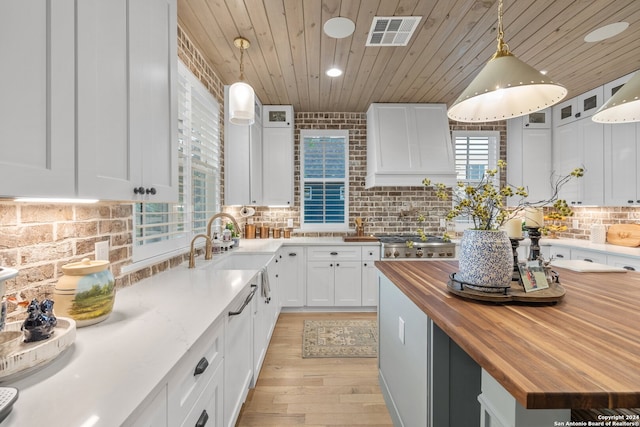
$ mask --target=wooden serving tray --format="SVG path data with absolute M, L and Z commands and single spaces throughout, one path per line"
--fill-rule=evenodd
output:
M 45 365 L 53 360 L 75 341 L 76 331 L 76 323 L 74 319 L 63 317 L 57 317 L 57 325 L 54 329 L 54 333 L 49 339 L 28 343 L 22 342 L 18 348 L 13 352 L 3 357 L 0 357 L 0 382 L 6 381 L 25 374 Z M 18 321 L 9 323 L 5 325 L 5 330 L 10 331 L 20 331 L 23 322 Z
M 474 300 L 481 301 L 499 303 L 521 303 L 544 304 L 556 303 L 562 299 L 567 291 L 558 283 L 551 283 L 548 288 L 527 293 L 519 282 L 512 281 L 511 287 L 507 289 L 506 294 L 501 292 L 484 292 L 468 288 L 463 286 L 460 290 L 460 283 L 450 279 L 447 282 L 447 288 L 449 292 L 461 297 Z
M 346 242 L 373 242 L 380 241 L 378 240 L 380 239 L 375 236 L 371 235 L 367 236 L 343 236 L 343 241 Z

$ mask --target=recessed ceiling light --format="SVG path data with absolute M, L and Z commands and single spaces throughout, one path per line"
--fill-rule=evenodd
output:
M 589 33 L 584 37 L 584 42 L 596 42 L 604 40 L 615 36 L 619 34 L 625 30 L 630 24 L 626 22 L 616 22 L 596 29 Z
M 344 38 L 349 36 L 353 33 L 355 29 L 355 25 L 353 21 L 347 18 L 341 17 L 335 17 L 337 18 L 332 18 L 326 21 L 323 27 L 325 34 L 331 37 L 336 38 Z
M 331 68 L 326 71 L 326 75 L 332 77 L 337 77 L 343 74 L 343 71 L 337 68 Z

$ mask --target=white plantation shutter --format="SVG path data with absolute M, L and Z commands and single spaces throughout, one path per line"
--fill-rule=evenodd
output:
M 339 230 L 348 227 L 348 131 L 322 130 L 301 130 L 301 189 L 302 193 L 300 197 L 302 207 L 301 218 L 301 227 L 306 230 Z
M 179 198 L 178 203 L 135 203 L 134 208 L 134 236 L 133 255 L 136 262 L 187 248 L 193 235 L 206 231 L 206 220 L 220 209 L 220 170 L 219 103 L 180 61 L 178 71 L 178 124 Z

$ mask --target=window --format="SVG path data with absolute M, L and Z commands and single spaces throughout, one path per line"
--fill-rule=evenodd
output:
M 134 208 L 134 230 L 133 257 L 136 262 L 183 250 L 188 247 L 193 235 L 206 232 L 206 222 L 209 217 L 220 210 L 220 176 L 219 105 L 214 98 L 180 61 L 178 71 L 178 123 L 179 199 L 178 203 L 135 203 Z
M 301 216 L 301 228 L 305 230 L 332 231 L 348 229 L 348 131 L 334 130 L 302 130 L 300 135 L 301 143 Z
M 496 131 L 453 131 L 452 136 L 455 153 L 455 167 L 457 175 L 457 181 L 472 183 L 476 183 L 480 181 L 487 170 L 497 168 L 497 163 L 499 152 L 500 133 Z M 458 217 L 455 223 L 472 223 L 470 219 L 465 217 Z M 463 191 L 457 187 L 454 187 L 454 191 Z M 458 197 L 463 197 L 463 193 L 459 193 Z M 495 178 L 499 180 L 499 174 Z M 494 183 L 498 186 L 499 182 Z

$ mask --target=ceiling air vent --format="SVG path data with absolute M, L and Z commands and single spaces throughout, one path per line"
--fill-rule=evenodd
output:
M 398 16 L 396 17 L 374 17 L 367 41 L 365 46 L 406 46 L 421 19 L 421 16 Z

